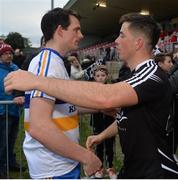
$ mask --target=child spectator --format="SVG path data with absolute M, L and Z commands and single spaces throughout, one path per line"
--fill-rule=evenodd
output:
M 173 65 L 172 58 L 172 54 L 170 53 L 159 53 L 161 54 L 157 54 L 155 57 L 155 60 L 159 67 L 161 67 L 161 69 L 162 69 L 167 73 L 168 73 Z
M 104 164 L 104 160 L 105 158 L 106 166 L 107 167 L 109 168 L 106 170 L 108 174 L 111 179 L 116 179 L 117 177 L 115 171 L 113 167 L 114 149 L 115 136 L 111 138 L 107 139 L 100 144 L 96 146 L 96 153 L 97 155 Z M 114 118 L 110 116 L 106 115 L 102 113 L 94 113 L 96 114 L 92 114 L 91 121 L 92 119 L 91 123 L 93 127 L 93 130 L 94 134 L 98 134 L 100 133 L 110 125 L 114 122 Z M 94 79 L 96 82 L 105 83 L 107 82 L 108 77 L 108 73 L 107 69 L 105 65 L 98 65 L 94 70 Z M 104 174 L 104 168 L 102 167 L 103 168 L 95 173 L 95 178 L 103 178 Z

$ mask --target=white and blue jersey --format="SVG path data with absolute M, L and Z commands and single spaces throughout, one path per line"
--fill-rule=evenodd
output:
M 39 142 L 28 134 L 28 129 L 30 125 L 29 120 L 29 111 L 30 99 L 36 97 L 49 99 L 55 101 L 53 113 L 51 119 L 56 125 L 59 129 L 63 131 L 63 133 L 73 141 L 77 143 L 79 142 L 79 128 L 77 111 L 74 105 L 62 101 L 53 97 L 49 96 L 43 92 L 36 90 L 26 92 L 25 97 L 26 97 L 25 104 L 25 109 L 24 126 L 26 131 L 25 134 L 26 134 L 23 146 L 25 155 L 28 162 L 29 170 L 31 178 L 43 178 L 47 177 L 60 176 L 68 173 L 72 171 L 78 164 L 78 162 L 61 156 L 49 150 Z M 51 49 L 45 48 L 31 61 L 28 71 L 32 72 L 38 76 L 42 76 L 49 77 L 64 79 L 70 79 L 64 65 L 63 60 L 59 53 Z

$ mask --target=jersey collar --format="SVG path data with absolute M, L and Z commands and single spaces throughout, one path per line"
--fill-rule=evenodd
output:
M 140 67 L 144 65 L 150 61 L 155 61 L 152 59 L 147 59 L 149 60 L 145 60 L 145 61 L 141 63 L 136 66 L 135 71 L 137 71 Z
M 49 48 L 42 48 L 42 52 L 44 50 L 48 50 L 53 52 L 54 53 L 62 59 L 64 59 L 64 57 L 57 51 L 53 49 Z

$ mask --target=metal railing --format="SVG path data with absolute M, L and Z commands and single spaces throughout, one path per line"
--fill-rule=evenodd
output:
M 14 101 L 10 101 L 10 100 L 8 101 L 0 101 L 0 105 L 4 105 L 5 106 L 5 110 L 6 126 L 6 141 L 5 139 L 6 145 L 6 166 L 7 178 L 9 178 L 9 153 L 8 155 L 9 149 L 9 141 L 8 132 L 9 134 L 8 130 L 9 132 L 8 127 L 9 120 L 8 113 L 8 106 L 11 104 L 15 104 Z M 22 178 L 22 148 L 20 148 L 19 157 L 20 169 L 19 174 L 19 178 Z M 20 122 L 19 124 L 19 132 L 23 131 L 22 130 L 22 126 Z M 22 136 L 20 132 L 19 135 L 20 133 L 19 139 L 20 137 L 20 144 L 22 141 Z M 20 115 L 19 116 L 20 118 Z

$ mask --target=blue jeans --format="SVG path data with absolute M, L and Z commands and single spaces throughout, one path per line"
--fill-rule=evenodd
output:
M 18 117 L 10 116 L 9 114 L 8 119 L 8 150 L 9 162 L 9 166 L 12 166 L 16 164 L 16 156 L 14 152 L 14 148 L 18 132 L 19 120 L 19 118 Z M 6 117 L 4 116 L 0 116 L 0 171 L 2 171 L 6 170 L 7 159 L 7 155 L 6 136 Z

